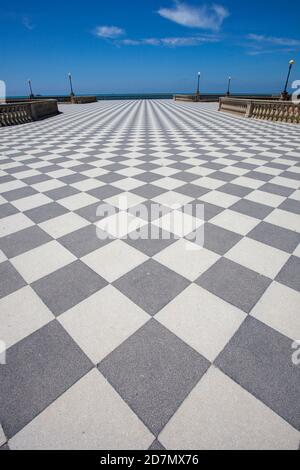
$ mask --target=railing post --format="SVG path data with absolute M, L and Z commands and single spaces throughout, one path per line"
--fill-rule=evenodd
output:
M 247 108 L 245 116 L 248 118 L 251 118 L 253 114 L 253 111 L 254 105 L 253 101 L 251 101 L 247 104 Z

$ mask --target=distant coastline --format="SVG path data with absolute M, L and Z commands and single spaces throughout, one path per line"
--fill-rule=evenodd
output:
M 121 94 L 116 93 L 108 94 L 97 94 L 89 93 L 84 95 L 80 94 L 76 95 L 79 96 L 92 95 L 97 97 L 98 101 L 105 100 L 128 100 L 157 99 L 172 99 L 175 93 L 153 93 L 125 94 L 127 93 Z M 233 92 L 232 96 L 248 96 L 250 95 L 255 97 L 264 96 L 271 96 L 276 93 L 238 93 L 234 94 Z M 70 95 L 35 95 L 37 99 L 39 96 L 41 99 L 46 98 L 55 98 L 57 97 L 66 98 Z M 7 99 L 28 99 L 28 96 L 22 95 L 24 96 L 8 96 Z M 223 93 L 202 93 L 206 96 L 224 95 L 224 91 Z M 188 93 L 179 93 L 182 94 L 190 94 Z

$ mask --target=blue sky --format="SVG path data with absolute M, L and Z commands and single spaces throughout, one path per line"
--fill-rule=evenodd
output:
M 31 78 L 35 93 L 68 93 L 67 72 L 72 71 L 75 91 L 81 93 L 195 92 L 197 71 L 202 71 L 201 89 L 205 92 L 222 92 L 226 87 L 227 77 L 231 74 L 233 91 L 240 92 L 279 92 L 283 88 L 289 60 L 293 58 L 297 61 L 293 71 L 293 79 L 300 79 L 300 2 L 293 0 L 218 0 L 214 2 L 197 0 L 176 1 L 170 0 L 76 0 L 69 2 L 57 1 L 18 0 L 4 3 L 0 12 L 0 47 L 1 59 L 0 78 L 6 82 L 8 95 L 22 95 L 27 93 L 26 79 Z

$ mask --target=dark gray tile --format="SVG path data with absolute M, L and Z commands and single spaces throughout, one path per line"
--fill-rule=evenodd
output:
M 198 278 L 196 282 L 199 286 L 203 287 L 217 296 L 239 308 L 245 312 L 249 313 L 271 283 L 271 280 L 225 258 L 221 258 L 218 262 L 214 264 L 211 268 Z
M 253 171 L 249 172 L 244 175 L 245 177 L 261 181 L 263 181 L 267 182 L 274 178 L 274 175 L 270 175 L 270 174 Z
M 300 235 L 293 231 L 285 229 L 275 225 L 270 224 L 266 222 L 261 222 L 258 226 L 253 229 L 247 236 L 247 237 L 274 247 L 292 254 L 300 242 Z
M 237 178 L 237 175 L 235 175 L 228 173 L 220 171 L 218 171 L 209 175 L 210 178 L 213 178 L 221 181 L 228 182 L 229 182 Z
M 0 298 L 4 297 L 27 285 L 25 281 L 16 270 L 8 260 L 4 262 L 0 263 Z
M 209 367 L 209 362 L 174 335 L 167 329 L 154 320 L 151 320 L 101 362 L 98 367 L 101 372 L 133 410 L 156 436 L 162 429 L 176 411 L 185 398 L 198 382 Z
M 79 193 L 81 191 L 79 191 L 71 186 L 66 186 L 68 185 L 57 188 L 50 191 L 45 192 L 46 195 L 52 199 L 52 200 L 57 201 L 61 199 L 69 197 Z
M 131 192 L 141 197 L 143 197 L 147 199 L 152 199 L 166 192 L 166 190 L 150 184 L 147 184 L 133 190 Z
M 204 230 L 204 248 L 214 252 L 220 255 L 224 255 L 226 253 L 235 245 L 242 239 L 242 236 L 235 233 L 214 225 L 209 223 L 205 223 Z
M 106 238 L 102 239 L 97 236 L 97 227 L 94 225 L 90 225 L 66 235 L 59 239 L 59 243 L 66 248 L 78 258 L 80 258 L 111 242 L 113 240 Z
M 30 218 L 33 222 L 37 223 L 41 223 L 50 219 L 55 218 L 68 212 L 66 208 L 55 202 L 54 202 L 27 211 L 26 210 L 25 215 Z
M 115 173 L 111 172 L 104 175 L 99 176 L 96 178 L 104 183 L 109 184 L 114 182 L 119 181 L 125 178 L 125 176 Z
M 300 202 L 292 199 L 288 199 L 282 203 L 279 207 L 279 209 L 283 210 L 296 214 L 300 215 Z
M 32 284 L 32 287 L 39 296 L 52 312 L 56 316 L 60 315 L 107 285 L 107 282 L 81 261 L 76 261 L 37 281 Z
M 134 302 L 151 315 L 155 315 L 159 311 L 179 294 L 183 290 L 190 284 L 186 279 L 153 260 L 149 260 L 128 273 L 116 281 L 113 285 Z
M 233 205 L 230 209 L 237 212 L 259 219 L 263 220 L 265 218 L 274 210 L 274 208 L 269 206 L 242 199 Z
M 170 234 L 159 229 L 160 236 L 156 239 L 152 239 L 150 235 L 147 239 L 136 238 L 138 239 L 134 240 L 129 237 L 125 240 L 127 244 L 131 246 L 145 254 L 150 257 L 154 256 L 164 249 L 172 244 L 176 241 L 175 237 L 170 236 Z M 149 231 L 151 226 L 149 224 Z
M 269 193 L 278 195 L 286 197 L 290 196 L 294 191 L 294 189 L 289 188 L 271 183 L 267 183 L 260 188 L 260 191 L 264 191 Z
M 102 201 L 109 198 L 119 194 L 123 191 L 113 186 L 109 185 L 107 185 L 100 187 L 86 192 Z
M 53 239 L 41 229 L 37 226 L 33 226 L 28 228 L 14 233 L 0 239 L 0 248 L 5 254 L 8 258 L 12 258 L 28 251 L 48 242 Z
M 291 340 L 271 328 L 251 317 L 248 317 L 217 359 L 216 364 L 223 372 L 264 403 L 300 431 L 300 405 L 299 396 L 300 368 L 294 365 L 292 361 L 292 355 Z
M 252 189 L 238 185 L 232 184 L 233 183 L 229 183 L 225 185 L 219 188 L 218 187 L 218 191 L 235 196 L 240 197 L 244 197 L 253 191 L 253 189 Z M 210 177 L 213 175 L 209 175 Z
M 43 182 L 48 181 L 51 179 L 49 176 L 42 174 L 33 176 L 23 179 L 23 182 L 27 184 L 27 185 L 31 185 L 36 184 Z
M 9 216 L 12 215 L 16 214 L 18 211 L 14 206 L 8 203 L 5 203 L 0 205 L 0 218 L 4 218 Z
M 25 186 L 25 187 L 20 188 L 7 192 L 0 194 L 8 201 L 14 201 L 31 196 L 38 193 L 38 192 L 29 186 Z
M 151 445 L 148 450 L 153 451 L 161 451 L 166 450 L 164 446 L 157 440 L 155 440 Z
M 300 174 L 295 172 L 289 171 L 285 171 L 287 172 L 283 172 L 280 176 L 286 178 L 299 181 L 300 179 Z
M 7 363 L 4 367 L 0 367 L 0 420 L 5 434 L 9 439 L 13 436 L 91 369 L 93 365 L 58 322 L 53 321 L 7 350 Z
M 204 203 L 204 220 L 207 221 L 211 220 L 214 217 L 223 211 L 223 208 L 220 207 L 212 204 L 206 203 Z M 200 202 L 198 201 L 197 201 L 198 203 Z
M 300 258 L 293 256 L 290 257 L 290 258 L 277 276 L 275 280 L 291 288 L 300 292 Z
M 8 444 L 3 445 L 1 448 L 0 446 L 0 450 L 10 450 Z
M 79 182 L 87 179 L 87 177 L 78 173 L 76 173 L 64 177 L 58 178 L 58 179 L 66 184 L 71 184 Z
M 151 183 L 158 180 L 162 178 L 162 176 L 155 173 L 149 172 L 144 172 L 144 173 L 137 175 L 134 178 L 137 180 L 147 183 Z
M 199 179 L 199 175 L 196 175 L 185 171 L 181 171 L 183 172 L 176 173 L 175 178 L 177 179 L 188 183 L 197 180 L 195 179 Z
M 195 198 L 195 199 L 200 197 L 210 192 L 210 190 L 206 188 L 203 188 L 199 186 L 191 184 L 187 184 L 185 185 L 180 187 L 175 190 L 177 192 L 184 195 Z

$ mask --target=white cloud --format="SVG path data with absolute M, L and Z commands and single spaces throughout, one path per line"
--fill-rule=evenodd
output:
M 218 42 L 220 39 L 216 36 L 189 36 L 187 37 L 173 37 L 157 38 L 135 39 L 126 39 L 118 40 L 114 43 L 117 45 L 136 46 L 143 45 L 167 47 L 176 47 L 193 46 L 197 46 L 205 43 L 209 43 Z
M 96 28 L 95 32 L 96 36 L 104 38 L 113 39 L 117 38 L 124 35 L 125 34 L 125 30 L 121 28 L 114 26 L 100 26 Z
M 250 34 L 246 37 L 256 43 L 262 44 L 266 44 L 278 46 L 295 47 L 299 47 L 300 45 L 300 40 L 292 39 L 288 38 L 276 37 L 261 35 L 254 34 Z
M 192 6 L 176 0 L 174 4 L 171 8 L 161 8 L 157 11 L 159 15 L 169 20 L 181 25 L 192 28 L 198 28 L 216 31 L 220 29 L 224 21 L 229 15 L 229 11 L 224 7 L 218 4 L 197 6 Z

